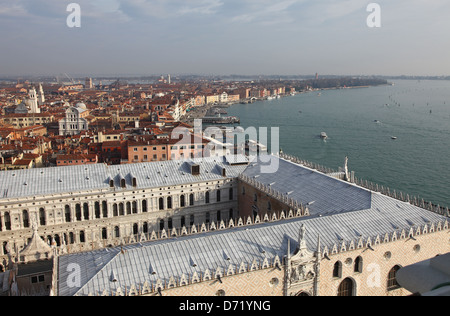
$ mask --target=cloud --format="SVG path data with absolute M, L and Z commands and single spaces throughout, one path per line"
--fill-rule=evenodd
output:
M 224 3 L 220 0 L 126 0 L 121 0 L 120 10 L 130 18 L 135 19 L 150 17 L 161 19 L 165 19 L 174 18 L 191 15 L 212 15 L 218 13 Z
M 197 1 L 198 3 L 191 5 L 186 5 L 181 8 L 178 12 L 178 14 L 182 15 L 191 14 L 199 14 L 203 15 L 216 14 L 219 10 L 219 8 L 223 6 L 223 2 L 219 0 L 205 0 L 201 1 Z
M 81 8 L 82 16 L 88 18 L 111 18 L 111 16 L 119 16 L 126 17 L 128 21 L 141 18 L 149 18 L 149 17 L 161 19 L 168 18 L 173 18 L 190 15 L 211 15 L 217 13 L 223 5 L 222 0 L 72 0 L 68 1 L 52 0 L 0 0 L 0 16 L 13 18 L 22 17 L 42 17 L 54 19 L 65 19 L 67 16 L 67 5 L 72 2 L 78 3 Z
M 0 2 L 0 16 L 7 17 L 24 17 L 28 15 L 28 13 L 25 9 L 24 7 L 17 3 L 5 2 L 6 3 Z
M 271 1 L 256 1 L 248 0 L 244 2 L 245 7 L 240 10 L 246 12 L 246 13 L 235 16 L 232 19 L 233 22 L 250 23 L 260 23 L 268 25 L 270 24 L 287 23 L 295 21 L 295 10 L 291 11 L 293 5 L 300 3 L 303 0 L 287 0 L 275 2 Z

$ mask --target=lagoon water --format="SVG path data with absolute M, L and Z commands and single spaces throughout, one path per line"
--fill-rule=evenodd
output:
M 280 127 L 280 146 L 285 153 L 334 169 L 344 165 L 345 156 L 349 156 L 349 169 L 355 171 L 356 177 L 371 181 L 411 195 L 415 195 L 437 204 L 450 206 L 450 81 L 440 81 L 394 80 L 395 85 L 363 88 L 321 91 L 321 96 L 316 91 L 289 97 L 245 105 L 237 104 L 228 109 L 228 115 L 241 117 L 241 127 Z M 329 137 L 326 141 L 319 138 L 320 132 L 326 132 Z

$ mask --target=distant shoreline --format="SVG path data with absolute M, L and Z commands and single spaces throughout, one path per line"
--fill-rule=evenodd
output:
M 244 102 L 249 102 L 246 104 L 250 104 L 263 101 L 270 101 L 266 98 L 259 98 L 251 102 L 251 99 L 244 99 L 233 103 L 221 104 L 210 104 L 202 106 L 196 107 L 191 108 L 189 114 L 181 118 L 181 121 L 190 125 L 193 125 L 194 120 L 199 119 L 203 119 L 206 115 L 212 108 L 219 107 L 230 107 L 234 105 L 238 105 Z M 338 90 L 353 89 L 357 89 L 370 88 L 380 86 L 389 86 L 393 84 L 389 82 L 385 84 L 369 85 L 360 86 L 340 87 L 334 87 L 322 88 L 305 91 L 301 91 L 297 92 L 293 95 L 289 94 L 280 95 L 282 98 L 294 96 L 301 94 L 318 92 L 319 91 Z

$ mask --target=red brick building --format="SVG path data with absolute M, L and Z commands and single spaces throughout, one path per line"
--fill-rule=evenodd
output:
M 98 156 L 94 154 L 68 154 L 66 155 L 58 155 L 56 160 L 57 162 L 57 166 L 64 166 L 77 165 L 96 164 L 98 161 Z

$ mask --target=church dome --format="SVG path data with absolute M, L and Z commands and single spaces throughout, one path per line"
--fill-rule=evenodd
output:
M 82 109 L 87 110 L 86 104 L 85 104 L 81 102 L 79 103 L 78 104 L 77 102 L 76 107 Z

